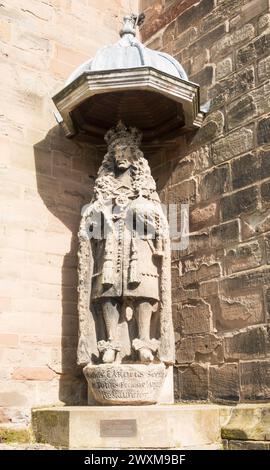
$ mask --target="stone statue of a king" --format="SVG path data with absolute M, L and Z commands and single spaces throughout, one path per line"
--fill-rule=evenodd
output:
M 139 147 L 141 142 L 142 134 L 135 128 L 128 128 L 120 121 L 117 126 L 109 130 L 105 136 L 108 148 L 96 178 L 93 199 L 83 210 L 79 234 L 79 330 L 78 363 L 83 366 L 89 385 L 98 401 L 105 403 L 104 392 L 101 401 L 97 398 L 105 386 L 102 379 L 106 370 L 106 388 L 110 388 L 108 370 L 118 370 L 118 385 L 124 370 L 133 366 L 136 368 L 136 377 L 147 375 L 164 378 L 166 367 L 174 362 L 174 340 L 171 309 L 170 248 L 168 223 L 162 208 L 148 163 Z M 136 393 L 136 402 L 155 402 L 155 399 L 145 398 L 142 388 L 146 385 L 140 384 L 143 397 L 140 401 L 140 392 Z M 116 403 L 128 403 L 128 399 L 122 400 L 118 392 Z M 108 402 L 113 404 L 113 390 Z M 115 389 L 119 386 L 115 383 L 110 386 Z

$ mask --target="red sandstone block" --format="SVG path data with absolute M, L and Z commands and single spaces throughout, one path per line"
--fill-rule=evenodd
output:
M 14 369 L 12 376 L 13 379 L 18 380 L 31 380 L 48 381 L 53 379 L 56 375 L 52 370 L 47 367 L 25 367 L 21 368 L 18 368 Z
M 89 59 L 89 56 L 78 51 L 70 48 L 65 47 L 60 44 L 55 44 L 54 52 L 55 50 L 54 57 L 55 59 L 60 61 L 66 63 L 66 64 L 79 65 Z
M 190 214 L 190 228 L 191 232 L 210 225 L 214 225 L 214 224 L 218 223 L 219 216 L 218 211 L 218 206 L 216 202 L 214 202 L 204 207 L 198 207 L 193 210 Z
M 0 311 L 5 311 L 10 310 L 11 300 L 10 298 L 6 297 L 0 297 Z
M 49 2 L 45 3 L 46 2 L 38 2 L 31 0 L 27 0 L 27 2 L 25 2 L 25 6 L 21 8 L 24 13 L 25 13 L 25 17 L 39 23 L 42 22 L 39 20 L 48 21 L 51 19 L 53 14 L 53 10 L 52 5 L 49 4 Z
M 50 71 L 52 74 L 52 75 L 60 77 L 63 79 L 68 79 L 66 78 L 70 75 L 74 68 L 74 65 L 64 63 L 64 62 L 54 59 L 52 59 L 50 63 Z
M 33 335 L 30 334 L 26 335 L 21 335 L 20 338 L 20 344 L 26 346 L 24 345 L 31 346 L 41 345 L 44 347 L 48 347 L 52 346 L 57 347 L 61 347 L 62 338 L 60 334 L 59 336 L 53 335 Z M 69 337 L 64 337 L 67 338 L 71 338 Z
M 18 335 L 16 334 L 0 334 L 0 347 L 14 347 L 18 346 Z
M 9 42 L 11 37 L 11 24 L 5 21 L 1 20 L 0 23 L 0 40 L 4 42 Z

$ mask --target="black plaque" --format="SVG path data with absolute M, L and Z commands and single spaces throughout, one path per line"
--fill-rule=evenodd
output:
M 133 437 L 137 435 L 137 424 L 136 419 L 114 419 L 110 420 L 100 420 L 100 437 Z

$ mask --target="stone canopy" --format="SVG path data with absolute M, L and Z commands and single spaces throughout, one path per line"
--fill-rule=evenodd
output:
M 68 79 L 65 87 L 52 98 L 59 113 L 56 117 L 63 127 L 67 137 L 72 137 L 77 134 L 82 135 L 96 145 L 103 144 L 105 133 L 121 119 L 130 126 L 138 127 L 143 133 L 144 143 L 157 143 L 171 140 L 182 131 L 200 127 L 203 119 L 203 114 L 200 110 L 199 97 L 199 85 L 190 82 L 181 64 L 169 55 L 158 51 L 154 51 L 142 45 L 135 36 L 135 21 L 132 16 L 124 18 L 124 25 L 120 33 L 121 38 L 116 44 L 100 49 L 94 58 L 86 62 L 77 68 Z

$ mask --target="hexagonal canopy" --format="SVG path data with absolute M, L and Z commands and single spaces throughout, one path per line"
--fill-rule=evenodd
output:
M 152 67 L 146 66 L 122 69 L 84 72 L 52 98 L 60 114 L 59 119 L 67 136 L 71 137 L 79 133 L 87 136 L 89 141 L 95 144 L 104 144 L 104 136 L 108 129 L 116 124 L 121 119 L 126 125 L 138 127 L 143 133 L 143 143 L 159 143 L 173 139 L 184 130 L 200 127 L 203 119 L 203 114 L 200 110 L 199 99 L 199 85 L 173 76 Z

